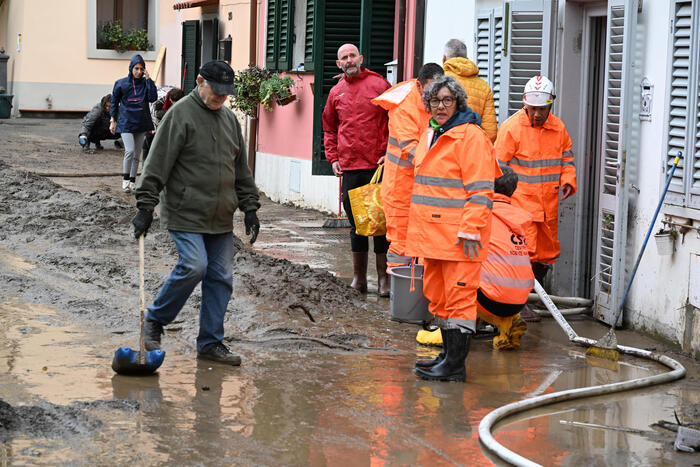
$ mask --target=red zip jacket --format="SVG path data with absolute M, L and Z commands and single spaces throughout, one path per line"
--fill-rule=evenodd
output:
M 360 74 L 350 78 L 346 76 L 331 89 L 323 114 L 323 123 L 325 155 L 329 163 L 339 160 L 341 170 L 376 169 L 378 160 L 385 155 L 388 138 L 388 118 L 386 110 L 372 104 L 371 100 L 386 91 L 391 85 L 381 76 L 361 66 Z

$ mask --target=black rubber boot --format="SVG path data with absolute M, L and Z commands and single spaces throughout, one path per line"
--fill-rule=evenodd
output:
M 441 351 L 434 359 L 430 360 L 417 360 L 415 364 L 415 368 L 419 368 L 426 369 L 430 368 L 438 364 L 444 360 L 446 353 L 445 349 L 446 349 L 448 345 L 449 335 L 441 331 L 442 335 L 443 342 Z
M 153 321 L 149 320 L 145 320 L 144 327 L 145 347 L 147 351 L 155 350 L 159 350 L 161 347 L 161 336 L 163 333 L 163 327 L 160 323 Z
M 540 284 L 544 289 L 544 282 L 548 271 L 551 266 L 547 263 L 535 262 L 531 262 L 531 264 L 535 278 Z
M 381 297 L 390 297 L 390 280 L 389 276 L 387 272 L 387 254 L 376 254 L 376 265 L 378 281 L 378 295 Z
M 464 382 L 466 379 L 466 359 L 470 348 L 472 333 L 464 333 L 459 329 L 448 329 L 442 328 L 443 342 L 443 348 L 446 354 L 442 361 L 432 367 L 426 368 L 415 368 L 414 373 L 423 379 L 429 380 L 446 381 L 453 381 Z
M 367 293 L 367 278 L 368 256 L 368 252 L 352 252 L 353 266 L 354 275 L 351 287 L 362 293 Z

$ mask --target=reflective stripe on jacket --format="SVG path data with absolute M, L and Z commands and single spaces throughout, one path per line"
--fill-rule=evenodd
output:
M 475 123 L 463 123 L 448 129 L 429 147 L 434 131 L 430 128 L 423 134 L 416 151 L 414 183 L 409 214 L 406 255 L 452 261 L 472 261 L 465 256 L 462 243 L 457 244 L 459 238 L 481 241 L 483 248 L 480 255 L 473 261 L 481 262 L 486 256 L 490 235 L 494 178 L 498 170 L 492 144 L 483 130 Z
M 562 185 L 569 184 L 576 191 L 576 173 L 571 140 L 562 121 L 551 113 L 543 126 L 533 127 L 523 108 L 501 125 L 495 145 L 497 159 L 507 164 L 518 174 L 519 180 L 518 188 L 512 197 L 512 203 L 528 211 L 533 217 L 534 223 L 557 218 L 559 190 Z
M 453 76 L 463 87 L 468 97 L 468 106 L 480 115 L 481 119 L 481 127 L 487 134 L 492 142 L 496 140 L 498 128 L 496 114 L 494 104 L 492 91 L 488 84 L 481 78 L 477 75 L 479 70 L 475 63 L 466 58 L 456 57 L 444 62 L 443 66 L 446 75 Z
M 414 173 L 413 160 L 415 155 L 415 151 L 421 136 L 427 127 L 431 115 L 425 109 L 417 80 L 409 80 L 396 85 L 378 97 L 372 100 L 372 103 L 381 107 L 388 111 L 389 121 L 389 134 L 381 192 L 386 216 L 408 216 Z
M 385 154 L 388 136 L 388 118 L 385 110 L 372 104 L 371 100 L 385 91 L 391 86 L 382 76 L 363 67 L 358 75 L 341 79 L 330 91 L 322 116 L 325 156 L 329 164 L 339 160 L 341 170 L 376 169 L 378 160 Z
M 482 265 L 480 284 L 480 288 L 486 297 L 497 302 L 511 304 L 525 304 L 534 285 L 534 276 L 530 262 L 525 236 L 527 228 L 532 222 L 530 214 L 524 210 L 512 205 L 509 198 L 502 194 L 494 193 L 492 225 L 488 254 Z

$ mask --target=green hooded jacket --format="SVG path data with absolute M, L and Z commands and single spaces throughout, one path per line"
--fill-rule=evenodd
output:
M 191 93 L 182 99 L 166 113 L 158 128 L 135 191 L 138 209 L 153 210 L 160 200 L 161 206 L 161 225 L 168 230 L 207 234 L 221 234 L 233 231 L 233 214 L 238 207 L 245 212 L 256 210 L 260 207 L 258 191 L 247 163 L 247 154 L 239 123 L 232 111 L 224 107 L 214 111 L 207 108 L 195 88 Z

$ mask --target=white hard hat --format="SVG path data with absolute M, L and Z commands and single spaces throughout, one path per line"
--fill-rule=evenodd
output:
M 525 86 L 523 96 L 523 103 L 536 107 L 541 107 L 551 105 L 555 97 L 552 83 L 546 76 L 535 76 L 529 80 Z

